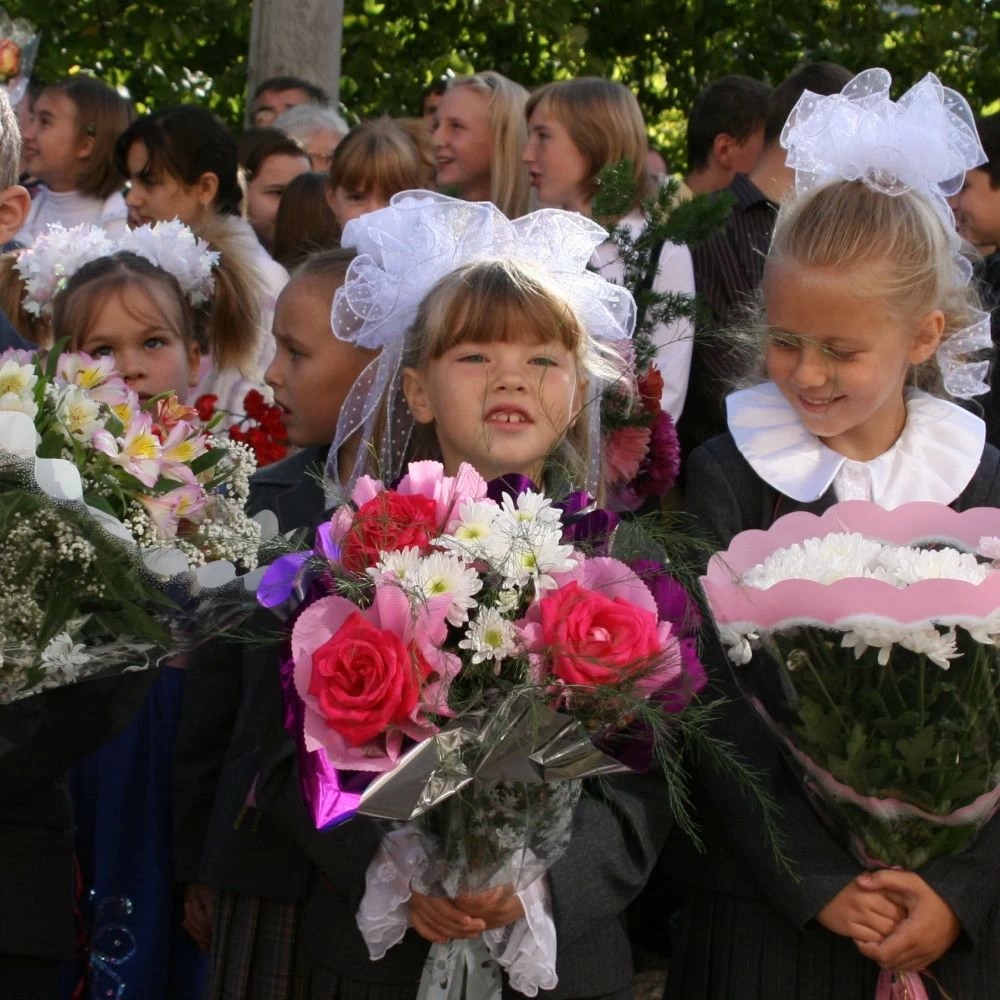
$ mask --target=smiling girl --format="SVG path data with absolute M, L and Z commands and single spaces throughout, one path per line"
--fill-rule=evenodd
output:
M 27 247 L 54 222 L 70 228 L 80 224 L 98 225 L 111 237 L 125 232 L 127 211 L 121 191 L 123 180 L 114 163 L 114 142 L 134 117 L 132 106 L 113 89 L 97 79 L 81 75 L 47 87 L 38 96 L 32 114 L 25 123 L 23 141 L 25 168 L 44 184 L 34 199 L 28 216 L 14 240 Z

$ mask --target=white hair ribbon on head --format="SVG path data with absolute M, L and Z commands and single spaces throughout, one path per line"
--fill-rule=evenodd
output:
M 892 75 L 883 68 L 873 68 L 856 75 L 838 94 L 820 95 L 806 90 L 792 110 L 779 138 L 787 152 L 786 165 L 794 170 L 797 197 L 837 180 L 856 181 L 892 197 L 912 190 L 926 195 L 942 220 L 953 251 L 958 278 L 963 284 L 971 280 L 971 267 L 961 252 L 961 243 L 947 198 L 961 189 L 967 171 L 986 162 L 972 110 L 963 96 L 945 86 L 930 72 L 894 103 L 889 96 Z M 938 350 L 937 358 L 947 392 L 956 397 L 969 397 L 987 392 L 988 361 L 969 361 L 967 357 L 992 348 L 988 314 L 977 310 L 972 324 L 951 334 Z
M 85 223 L 69 229 L 57 223 L 51 223 L 29 248 L 20 251 L 15 266 L 24 282 L 24 310 L 35 316 L 50 315 L 53 300 L 73 275 L 86 264 L 121 251 L 127 251 L 142 257 L 176 278 L 183 292 L 194 307 L 200 305 L 210 298 L 214 289 L 213 269 L 221 258 L 217 251 L 210 250 L 206 242 L 196 237 L 189 227 L 175 219 L 141 226 L 116 239 L 110 239 L 101 227 Z
M 594 251 L 607 237 L 605 229 L 580 214 L 545 208 L 511 222 L 492 203 L 463 201 L 427 191 L 406 191 L 393 196 L 389 206 L 348 222 L 341 243 L 358 251 L 334 297 L 331 320 L 334 336 L 358 346 L 382 351 L 355 382 L 342 407 L 327 466 L 329 491 L 336 496 L 341 480 L 337 456 L 344 443 L 360 430 L 361 442 L 355 464 L 343 481 L 349 490 L 368 459 L 366 449 L 374 449 L 380 475 L 389 482 L 400 474 L 413 423 L 401 391 L 400 367 L 408 333 L 423 299 L 438 281 L 461 266 L 477 261 L 514 260 L 541 270 L 574 311 L 591 338 L 607 341 L 630 339 L 635 323 L 635 303 L 628 289 L 612 284 L 587 268 Z M 383 404 L 387 419 L 379 441 L 372 440 L 376 422 Z M 595 454 L 589 457 L 588 478 L 595 481 L 600 462 Z M 600 420 L 597 400 L 589 408 L 592 420 Z

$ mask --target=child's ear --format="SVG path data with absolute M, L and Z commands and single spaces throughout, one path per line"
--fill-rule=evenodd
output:
M 402 370 L 402 389 L 409 409 L 415 421 L 421 424 L 428 424 L 434 421 L 434 416 L 421 373 L 416 369 L 408 367 Z
M 213 172 L 204 172 L 197 180 L 194 185 L 194 190 L 198 203 L 204 208 L 210 207 L 214 202 L 219 190 L 219 177 Z
M 915 365 L 925 362 L 934 354 L 941 342 L 945 324 L 945 318 L 943 312 L 939 310 L 931 310 L 919 322 L 911 343 L 909 358 L 910 363 Z
M 24 223 L 31 206 L 31 197 L 25 188 L 15 184 L 0 191 L 0 244 L 10 241 Z

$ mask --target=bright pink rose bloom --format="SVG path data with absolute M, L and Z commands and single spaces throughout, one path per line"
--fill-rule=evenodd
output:
M 429 674 L 429 667 L 418 649 L 406 646 L 399 636 L 374 627 L 358 612 L 353 612 L 333 636 L 313 652 L 309 693 L 315 697 L 321 713 L 329 726 L 341 734 L 351 746 L 357 747 L 375 738 L 391 726 L 405 724 L 418 702 L 422 682 Z
M 597 592 L 584 589 L 574 581 L 545 595 L 538 603 L 543 649 L 547 649 L 551 673 L 565 684 L 589 687 L 617 684 L 650 670 L 658 659 L 660 647 L 656 615 L 619 598 L 610 599 Z

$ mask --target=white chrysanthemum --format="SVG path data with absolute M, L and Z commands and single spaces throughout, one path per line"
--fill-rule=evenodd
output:
M 447 594 L 451 596 L 451 604 L 446 617 L 451 624 L 459 625 L 467 621 L 470 610 L 476 606 L 473 596 L 482 589 L 482 581 L 476 571 L 460 558 L 448 553 L 434 553 L 421 559 L 414 568 L 412 576 L 414 590 L 425 599 Z
M 562 544 L 560 532 L 550 530 L 544 525 L 535 525 L 542 529 L 531 532 L 514 534 L 504 550 L 491 552 L 491 564 L 504 577 L 504 586 L 521 588 L 531 580 L 538 592 L 553 588 L 556 584 L 550 574 L 569 571 L 577 564 L 573 546 Z
M 92 658 L 86 651 L 84 644 L 74 643 L 72 636 L 66 631 L 59 633 L 51 639 L 41 654 L 41 661 L 50 672 L 58 672 L 64 680 L 69 681 L 75 679 L 81 670 Z
M 842 579 L 868 576 L 883 545 L 858 533 L 832 533 L 821 538 L 812 538 L 785 548 L 779 549 L 744 575 L 743 583 L 756 589 L 767 589 L 785 580 L 807 580 L 823 584 L 830 584 Z
M 961 627 L 966 630 L 974 641 L 986 645 L 1000 645 L 1000 612 L 994 612 L 990 617 L 979 619 L 967 619 L 961 618 L 953 620 L 953 624 Z
M 421 560 L 421 553 L 418 547 L 408 547 L 400 550 L 382 552 L 376 565 L 367 569 L 367 573 L 375 583 L 379 583 L 388 578 L 397 582 L 404 587 L 409 587 L 413 585 L 416 569 Z
M 503 614 L 508 615 L 514 612 L 520 604 L 522 595 L 517 589 L 502 589 L 497 593 L 494 606 Z
M 495 607 L 484 607 L 468 625 L 464 637 L 459 643 L 459 647 L 472 651 L 472 663 L 479 663 L 489 660 L 499 661 L 517 652 L 517 636 L 512 622 L 508 621 Z
M 980 538 L 978 545 L 978 551 L 984 557 L 996 561 L 1000 560 L 1000 537 L 994 536 L 984 536 Z
M 508 494 L 504 494 L 502 498 L 502 509 L 517 520 L 523 522 L 537 521 L 550 525 L 561 526 L 562 512 L 552 507 L 551 500 L 543 494 L 528 491 L 524 491 L 515 499 Z
M 58 417 L 65 430 L 73 437 L 79 440 L 88 441 L 95 430 L 103 426 L 100 404 L 79 386 L 71 385 L 66 387 L 60 392 L 56 405 Z
M 494 522 L 499 512 L 497 505 L 491 501 L 466 500 L 460 505 L 459 522 L 451 534 L 441 536 L 437 541 L 437 545 L 447 550 L 468 558 L 484 558 L 494 529 Z
M 925 580 L 938 579 L 960 580 L 979 585 L 994 571 L 989 564 L 979 562 L 975 555 L 948 547 L 940 549 L 924 549 L 902 546 L 886 546 L 879 557 L 879 563 L 891 576 L 897 586 L 902 587 Z
M 956 636 L 953 628 L 944 633 L 939 632 L 936 628 L 932 628 L 913 630 L 905 633 L 900 641 L 901 645 L 915 653 L 924 655 L 941 668 L 947 670 L 950 665 L 949 661 L 961 655 L 956 646 Z

